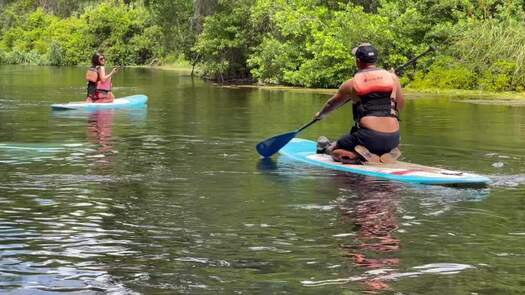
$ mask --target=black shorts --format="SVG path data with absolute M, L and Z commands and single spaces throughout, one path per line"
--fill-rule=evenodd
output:
M 351 151 L 358 145 L 361 145 L 365 147 L 371 152 L 378 155 L 381 155 L 390 151 L 399 145 L 400 139 L 400 135 L 399 131 L 395 132 L 389 133 L 380 132 L 364 128 L 358 128 L 358 129 L 340 138 L 337 142 L 337 147 L 335 148 L 340 148 Z

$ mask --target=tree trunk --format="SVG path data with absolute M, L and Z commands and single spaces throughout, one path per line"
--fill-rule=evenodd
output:
M 193 28 L 196 33 L 199 34 L 202 32 L 204 19 L 207 16 L 212 15 L 215 11 L 218 5 L 218 0 L 194 0 L 194 15 L 192 23 L 193 23 Z

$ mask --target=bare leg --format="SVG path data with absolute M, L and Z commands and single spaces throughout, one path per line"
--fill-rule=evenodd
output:
M 333 160 L 338 162 L 342 162 L 344 164 L 359 164 L 360 162 L 360 155 L 354 152 L 342 149 L 335 149 L 330 153 L 331 155 Z
M 100 95 L 100 98 L 95 102 L 100 103 L 109 103 L 113 102 L 113 96 L 111 92 L 109 92 L 103 95 Z
M 382 155 L 380 157 L 381 162 L 389 164 L 395 163 L 400 156 L 401 156 L 401 152 L 398 147 L 396 147 L 389 152 Z

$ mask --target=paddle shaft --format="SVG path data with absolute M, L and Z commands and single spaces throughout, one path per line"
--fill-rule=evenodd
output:
M 399 66 L 398 67 L 394 69 L 394 72 L 399 76 L 403 74 L 403 70 L 407 67 L 413 64 L 420 58 L 436 50 L 435 49 L 433 46 L 430 46 L 426 51 L 414 57 L 404 64 Z
M 297 129 L 296 133 L 298 133 L 312 125 L 318 121 L 320 120 L 318 118 L 314 118 L 313 120 L 301 127 L 302 128 Z

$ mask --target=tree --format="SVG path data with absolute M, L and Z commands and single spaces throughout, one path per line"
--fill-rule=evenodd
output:
M 164 36 L 165 46 L 168 51 L 173 51 L 179 53 L 183 53 L 187 58 L 190 54 L 190 50 L 195 41 L 195 36 L 192 31 L 191 24 L 191 19 L 193 12 L 192 0 L 148 0 L 147 5 L 152 13 L 152 20 L 162 28 Z
M 218 0 L 194 0 L 193 3 L 194 11 L 193 22 L 193 26 L 195 33 L 200 34 L 203 30 L 203 25 L 205 17 L 212 15 L 216 10 L 218 6 Z

